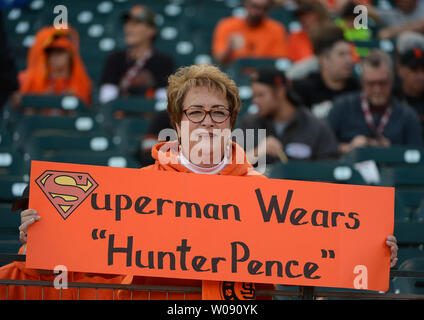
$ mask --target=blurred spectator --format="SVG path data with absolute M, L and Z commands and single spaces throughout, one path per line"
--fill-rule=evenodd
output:
M 45 27 L 37 33 L 34 44 L 29 51 L 27 61 L 27 69 L 23 71 L 19 74 L 20 89 L 21 94 L 42 94 L 65 95 L 75 95 L 87 105 L 91 104 L 92 84 L 79 53 L 79 40 L 78 33 L 73 28 L 63 29 L 57 29 L 54 27 Z
M 384 28 L 378 32 L 378 37 L 381 39 L 388 39 L 393 38 L 406 31 L 411 31 L 424 32 L 424 0 L 393 0 L 395 6 L 392 8 L 385 8 L 383 9 L 370 6 L 369 9 L 369 13 L 375 15 Z
M 338 95 L 345 93 L 354 91 L 359 89 L 359 85 L 353 76 L 353 69 L 354 63 L 352 57 L 352 47 L 344 38 L 342 29 L 332 23 L 327 23 L 320 28 L 314 31 L 312 35 L 312 40 L 314 48 L 314 52 L 318 59 L 319 67 L 319 71 L 312 73 L 302 80 L 294 81 L 294 88 L 302 98 L 304 104 L 311 109 L 312 113 L 319 118 L 325 118 L 332 106 L 332 100 Z
M 286 31 L 284 25 L 281 23 L 268 17 L 267 14 L 272 5 L 272 0 L 244 0 L 244 5 L 246 9 L 246 17 L 228 17 L 219 21 L 214 30 L 212 48 L 212 53 L 215 60 L 222 65 L 226 65 L 239 58 L 279 58 L 287 56 Z
M 395 94 L 399 100 L 413 107 L 418 114 L 422 125 L 424 128 L 424 35 L 413 32 L 405 32 L 398 37 L 396 45 L 397 69 L 397 73 L 400 81 L 399 85 L 395 85 Z
M 417 147 L 422 147 L 422 140 L 421 129 L 417 113 L 410 107 L 403 104 L 391 94 L 394 77 L 393 61 L 388 54 L 376 48 L 370 52 L 369 56 L 362 61 L 362 73 L 361 78 L 362 92 L 352 93 L 342 96 L 335 100 L 334 105 L 328 116 L 328 121 L 339 142 L 339 149 L 341 153 L 345 153 L 355 148 L 368 145 L 373 146 L 407 145 Z
M 356 56 L 360 57 L 364 57 L 368 54 L 370 50 L 366 44 L 367 42 L 371 42 L 373 37 L 372 32 L 370 28 L 357 28 L 354 24 L 355 20 L 358 15 L 355 11 L 355 8 L 357 5 L 355 1 L 348 1 L 342 8 L 339 16 L 335 20 L 336 25 L 342 28 L 344 35 L 345 39 L 350 42 L 354 42 L 356 41 L 366 43 L 364 47 L 355 45 L 355 50 Z
M 320 27 L 322 23 L 329 20 L 329 16 L 325 8 L 320 3 L 315 0 L 302 0 L 295 12 L 297 20 L 299 21 L 302 26 L 301 30 L 297 32 L 293 32 L 289 34 L 288 57 L 289 59 L 294 62 L 300 61 L 311 57 L 314 55 L 312 41 L 311 43 L 310 35 L 313 30 Z
M 272 163 L 282 158 L 301 160 L 320 160 L 338 157 L 337 142 L 333 133 L 327 124 L 315 118 L 307 108 L 302 107 L 296 94 L 282 71 L 269 67 L 260 69 L 252 75 L 251 82 L 253 94 L 253 101 L 259 108 L 258 114 L 246 114 L 240 121 L 239 126 L 244 132 L 245 141 L 244 148 L 254 147 L 245 151 L 250 162 L 255 157 L 264 156 L 260 153 L 266 151 L 267 163 Z M 247 129 L 254 129 L 254 142 L 246 143 L 249 136 L 246 132 Z M 259 142 L 258 129 L 266 129 L 266 138 Z
M 140 95 L 150 98 L 166 98 L 167 77 L 174 71 L 174 63 L 171 57 L 154 49 L 154 43 L 157 33 L 157 27 L 155 19 L 155 13 L 145 6 L 140 5 L 136 5 L 128 12 L 124 14 L 122 18 L 124 22 L 123 28 L 127 49 L 115 51 L 109 55 L 104 68 L 101 81 L 99 101 L 105 103 L 115 99 L 119 96 L 124 97 L 131 95 Z
M 349 0 L 314 0 L 323 4 L 330 13 L 334 16 L 338 16 L 343 10 L 343 9 L 347 2 L 351 1 Z M 355 3 L 360 4 L 366 5 L 370 5 L 372 1 L 373 0 L 355 0 Z
M 17 78 L 17 72 L 16 65 L 9 47 L 6 33 L 4 29 L 3 18 L 2 12 L 0 10 L 0 110 L 9 98 L 13 106 L 16 107 L 19 103 L 19 86 Z

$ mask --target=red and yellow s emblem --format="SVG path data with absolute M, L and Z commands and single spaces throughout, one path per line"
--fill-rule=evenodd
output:
M 96 189 L 98 185 L 92 177 L 87 173 L 65 172 L 47 170 L 39 177 L 35 181 L 49 200 L 64 219 L 67 219 L 84 200 Z

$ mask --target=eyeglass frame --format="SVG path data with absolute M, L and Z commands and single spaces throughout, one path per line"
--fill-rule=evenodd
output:
M 203 106 L 195 105 L 191 105 L 182 111 L 186 116 L 188 120 L 194 123 L 201 123 L 206 117 L 209 113 L 209 115 L 211 119 L 214 123 L 219 123 L 219 124 L 224 122 L 229 118 L 231 117 L 232 113 L 228 106 L 222 105 L 216 105 L 212 106 L 210 110 L 205 110 L 204 111 Z M 223 121 L 219 122 L 213 119 L 213 118 L 210 112 L 215 111 L 217 111 L 212 109 L 217 107 L 224 107 L 225 110 L 229 112 L 229 114 Z M 202 111 L 205 113 L 203 118 L 199 121 L 192 121 L 189 117 L 186 112 L 193 107 L 202 107 L 198 109 Z

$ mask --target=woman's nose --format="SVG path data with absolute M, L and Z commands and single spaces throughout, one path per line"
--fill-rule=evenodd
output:
M 213 126 L 214 124 L 213 119 L 212 121 L 211 114 L 209 113 L 207 113 L 205 117 L 201 123 L 202 126 Z

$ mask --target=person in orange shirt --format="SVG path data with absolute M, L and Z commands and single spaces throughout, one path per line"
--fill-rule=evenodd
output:
M 313 47 L 310 35 L 313 30 L 320 27 L 325 22 L 329 20 L 329 15 L 326 9 L 321 3 L 314 0 L 303 0 L 295 11 L 297 19 L 302 26 L 302 30 L 290 33 L 288 49 L 288 58 L 293 62 L 297 62 L 312 57 L 314 54 Z
M 240 58 L 279 58 L 287 56 L 286 33 L 284 25 L 277 21 L 267 17 L 267 13 L 271 8 L 272 0 L 245 0 L 246 17 L 228 17 L 219 21 L 214 30 L 212 48 L 212 54 L 216 62 L 222 65 L 227 65 L 233 61 Z
M 73 28 L 63 29 L 57 29 L 54 27 L 45 27 L 37 33 L 34 44 L 30 49 L 27 61 L 27 69 L 23 71 L 19 74 L 20 89 L 21 94 L 41 94 L 64 95 L 75 95 L 87 105 L 91 104 L 92 82 L 87 73 L 83 62 L 79 53 L 79 41 L 77 32 Z

